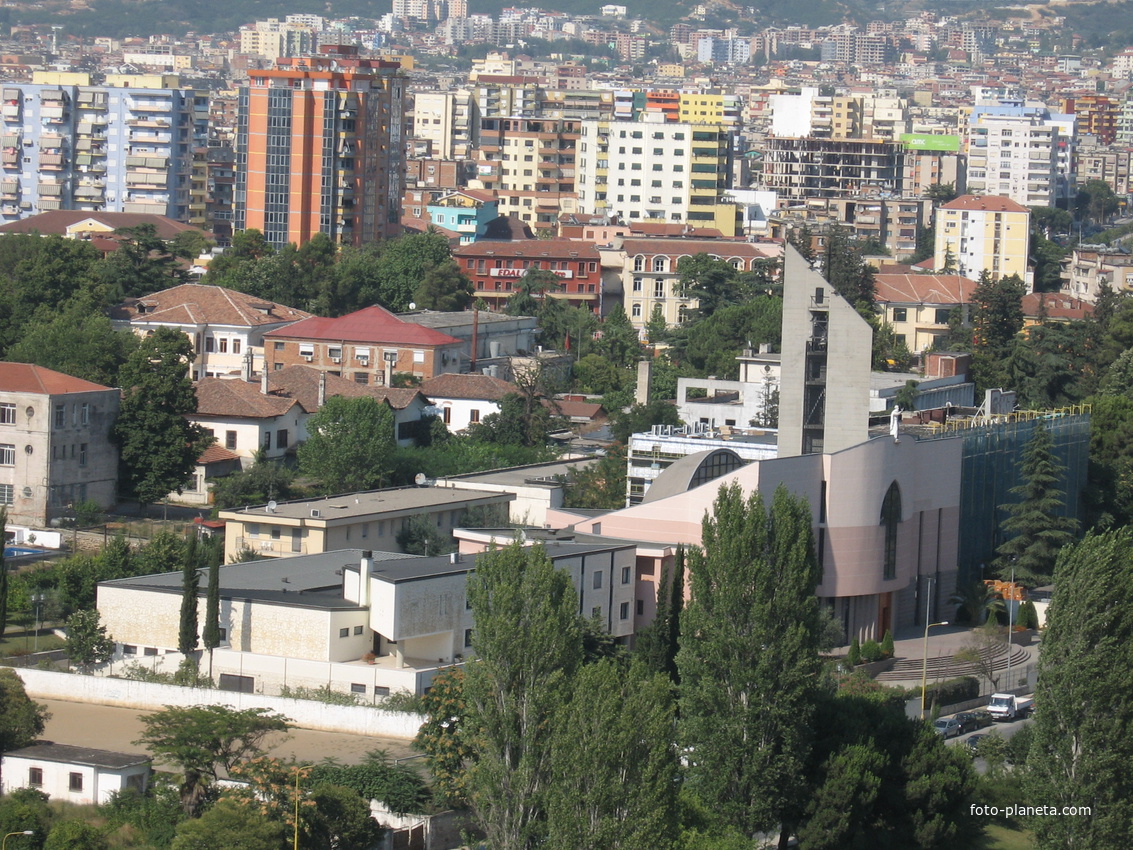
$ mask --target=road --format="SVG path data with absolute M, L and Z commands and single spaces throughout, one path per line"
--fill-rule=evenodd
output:
M 1033 718 L 1028 717 L 1019 720 L 995 722 L 991 726 L 955 737 L 947 741 L 947 745 L 962 745 L 967 747 L 967 740 L 974 735 L 987 734 L 994 732 L 1005 739 L 1009 739 L 1027 725 L 1033 722 Z M 974 765 L 978 773 L 983 774 L 987 772 L 987 766 L 983 758 L 974 758 Z
M 138 717 L 152 712 L 142 710 L 56 700 L 39 700 L 52 714 L 42 737 L 53 742 L 131 753 L 145 751 L 133 743 L 141 734 L 143 727 Z M 293 756 L 299 760 L 315 762 L 329 757 L 348 764 L 361 762 L 369 750 L 385 749 L 393 759 L 415 755 L 407 740 L 301 729 L 294 729 L 285 737 L 273 734 L 266 743 L 270 754 L 285 759 Z M 409 763 L 417 765 L 419 761 Z

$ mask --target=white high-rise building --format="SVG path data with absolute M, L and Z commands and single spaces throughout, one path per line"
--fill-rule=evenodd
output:
M 1001 106 L 997 107 L 976 107 L 972 114 L 969 128 L 967 189 L 974 194 L 1006 196 L 1024 206 L 1053 206 L 1058 199 L 1068 197 L 1073 188 L 1072 154 L 1074 141 L 1074 116 L 1054 114 L 1045 108 L 1024 106 Z

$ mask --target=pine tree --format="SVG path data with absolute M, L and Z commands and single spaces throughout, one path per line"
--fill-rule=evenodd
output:
M 722 487 L 702 530 L 703 549 L 689 552 L 691 598 L 683 614 L 677 666 L 681 677 L 681 741 L 695 753 L 688 770 L 688 787 L 729 824 L 750 837 L 771 829 L 790 835 L 805 788 L 805 768 L 813 738 L 812 724 L 820 664 L 818 654 L 821 627 L 815 590 L 820 579 L 808 504 L 779 487 L 768 510 L 757 491 L 745 499 L 738 484 Z
M 676 664 L 676 658 L 679 647 L 680 619 L 684 604 L 684 576 L 686 561 L 686 550 L 681 544 L 677 550 L 674 563 L 663 575 L 657 590 L 657 607 L 654 619 L 638 635 L 634 656 L 650 670 L 666 673 L 675 684 L 679 684 L 679 676 Z
M 178 651 L 188 658 L 199 644 L 197 611 L 199 582 L 199 555 L 196 535 L 194 534 L 189 538 L 183 562 L 182 593 L 178 642 Z
M 1129 528 L 1092 536 L 1064 550 L 1054 575 L 1057 589 L 1048 610 L 1035 697 L 1037 709 L 1032 747 L 1026 763 L 1026 797 L 1051 808 L 1053 815 L 1032 820 L 1040 850 L 1059 848 L 1127 848 L 1133 824 L 1133 783 L 1127 766 L 1133 762 L 1133 686 L 1130 681 L 1130 636 L 1133 632 L 1133 532 Z M 1090 806 L 1090 816 L 1066 816 L 1059 811 L 1062 806 Z
M 1000 528 L 1008 540 L 998 548 L 999 557 L 995 562 L 1001 578 L 1009 579 L 1013 571 L 1016 580 L 1029 587 L 1049 584 L 1059 550 L 1073 539 L 1076 521 L 1063 515 L 1063 492 L 1056 487 L 1063 477 L 1063 470 L 1053 452 L 1053 443 L 1049 432 L 1039 424 L 1024 450 L 1020 471 L 1022 483 L 1009 489 L 1020 501 L 999 506 L 1010 514 L 1002 523 Z
M 583 658 L 575 590 L 567 573 L 555 568 L 542 546 L 526 548 L 516 543 L 481 556 L 468 583 L 468 597 L 476 624 L 471 638 L 475 657 L 466 664 L 464 691 L 469 723 L 479 756 L 467 773 L 467 796 L 476 820 L 493 850 L 528 850 L 544 838 L 546 793 L 551 779 L 552 714 L 569 701 L 571 681 Z
M 646 340 L 650 345 L 654 345 L 665 340 L 668 330 L 668 325 L 660 302 L 655 302 L 649 318 L 646 323 L 645 327 L 646 333 Z

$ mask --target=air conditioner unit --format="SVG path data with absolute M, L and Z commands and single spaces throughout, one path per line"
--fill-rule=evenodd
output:
M 335 358 L 331 358 L 333 363 L 337 364 L 341 363 L 341 358 L 337 357 L 333 357 Z
M 313 358 L 313 355 L 308 354 L 306 355 L 302 355 L 304 360 L 307 362 L 312 362 Z
M 321 511 L 318 509 L 311 509 L 310 514 L 311 518 L 317 518 L 321 517 Z

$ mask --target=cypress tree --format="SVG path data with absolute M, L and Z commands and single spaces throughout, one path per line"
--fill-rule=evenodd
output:
M 663 574 L 661 583 L 657 591 L 657 609 L 653 621 L 641 631 L 637 641 L 635 655 L 648 669 L 667 674 L 675 685 L 680 682 L 676 664 L 676 657 L 679 646 L 680 617 L 684 601 L 684 575 L 686 560 L 686 550 L 681 544 L 677 550 L 673 566 Z
M 2 546 L 0 546 L 0 638 L 5 634 L 8 614 L 9 582 L 8 569 Z M 0 533 L 6 528 L 7 512 L 6 508 L 0 508 Z
M 197 599 L 199 584 L 199 547 L 195 532 L 189 539 L 183 560 L 182 595 L 178 644 L 178 651 L 188 658 L 197 647 L 199 642 L 198 630 Z
M 209 545 L 208 558 L 209 565 L 206 602 L 205 622 L 202 635 L 204 648 L 210 652 L 210 676 L 212 652 L 220 643 L 220 583 L 219 579 L 222 550 L 214 539 Z

